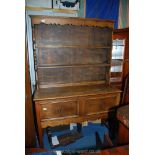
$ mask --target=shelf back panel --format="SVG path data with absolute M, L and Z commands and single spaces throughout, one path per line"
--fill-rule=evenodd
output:
M 38 73 L 39 85 L 48 85 L 49 82 L 50 84 L 51 85 L 59 84 L 72 83 L 88 82 L 95 81 L 100 81 L 105 80 L 106 69 L 103 67 L 97 67 L 99 66 L 95 67 L 81 67 L 71 68 L 73 67 L 67 68 L 38 68 Z
M 37 49 L 37 60 L 36 64 L 39 66 L 44 66 L 61 65 L 74 65 L 85 64 L 83 65 L 92 64 L 108 64 L 110 63 L 109 59 L 110 55 L 109 49 L 96 49 L 70 48 L 41 48 Z
M 111 38 L 112 33 L 112 29 L 110 28 L 104 28 L 87 26 L 83 26 L 65 25 L 55 25 L 49 24 L 51 25 L 43 24 L 38 24 L 40 25 L 35 25 L 35 30 L 36 46 L 45 46 L 49 45 L 60 46 L 69 46 L 73 45 L 86 46 L 107 46 L 111 47 L 111 43 L 112 37 Z

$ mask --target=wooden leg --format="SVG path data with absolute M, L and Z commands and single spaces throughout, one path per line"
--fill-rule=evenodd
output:
M 40 110 L 40 104 L 37 103 L 35 104 L 36 110 L 37 124 L 38 130 L 39 142 L 40 148 L 43 148 L 43 130 L 41 126 L 41 122 L 40 113 L 41 108 Z
M 40 148 L 43 148 L 43 129 L 41 127 L 39 130 L 38 128 L 39 136 L 39 144 Z
M 116 111 L 111 111 L 113 112 L 109 112 L 108 121 L 109 131 L 109 135 L 112 140 L 113 140 L 117 137 L 116 136 L 118 129 L 118 121 L 116 117 Z
M 77 130 L 80 134 L 81 131 L 82 125 L 81 123 L 77 123 Z
M 127 128 L 120 122 L 119 124 L 118 133 L 118 140 L 117 141 L 118 145 L 128 144 L 129 142 L 129 129 Z

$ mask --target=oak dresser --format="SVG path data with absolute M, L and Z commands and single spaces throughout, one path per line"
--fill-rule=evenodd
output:
M 76 18 L 58 17 L 36 16 L 32 16 L 33 41 L 36 76 L 37 85 L 34 97 L 40 145 L 43 146 L 43 127 L 62 125 L 72 123 L 78 123 L 90 120 L 101 119 L 105 120 L 108 118 L 108 114 L 113 108 L 119 104 L 121 90 L 114 88 L 109 85 L 111 61 L 112 43 L 113 21 L 107 20 Z

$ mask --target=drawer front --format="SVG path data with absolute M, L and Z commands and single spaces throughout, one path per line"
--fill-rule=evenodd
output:
M 53 103 L 49 102 L 48 104 L 46 101 L 46 104 L 41 104 L 41 119 L 48 119 L 57 118 L 66 117 L 78 115 L 79 111 L 78 113 L 79 109 L 78 102 L 76 101 L 66 101 L 68 102 L 63 102 Z
M 102 113 L 109 110 L 110 108 L 114 107 L 117 103 L 117 96 L 115 95 L 111 96 L 98 96 L 94 97 L 96 96 L 86 99 L 85 102 L 85 114 L 89 115 L 91 114 Z

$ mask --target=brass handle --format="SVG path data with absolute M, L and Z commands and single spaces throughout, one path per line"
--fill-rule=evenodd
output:
M 57 113 L 62 113 L 63 111 L 63 109 L 61 108 L 59 109 L 57 109 Z
M 63 112 L 63 109 L 61 107 L 60 112 Z
M 43 111 L 47 111 L 47 108 L 45 107 L 44 106 Z

